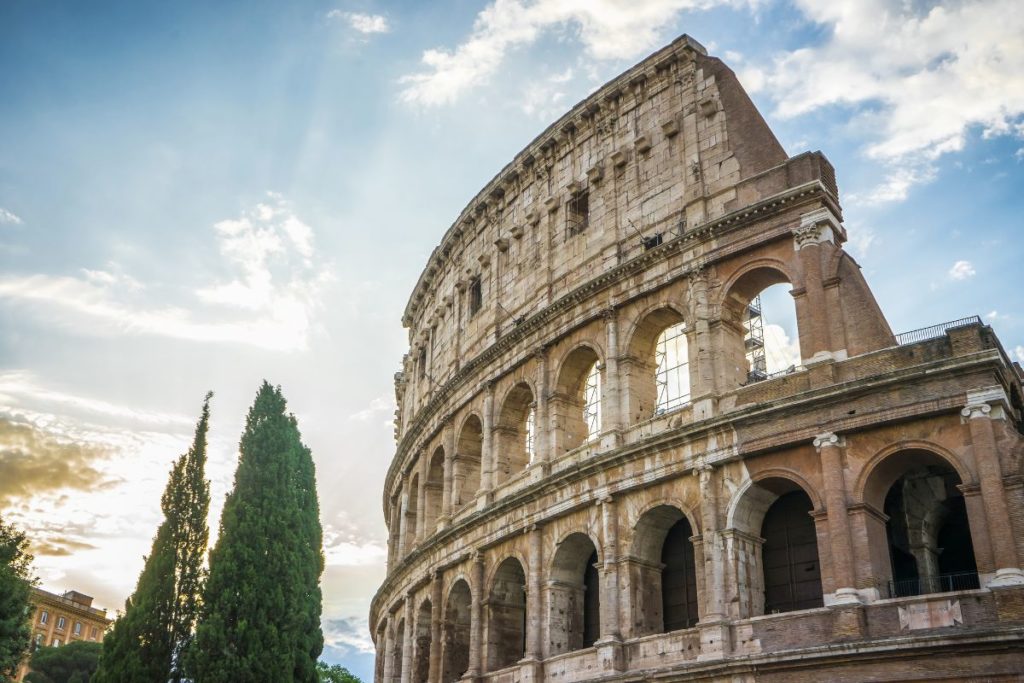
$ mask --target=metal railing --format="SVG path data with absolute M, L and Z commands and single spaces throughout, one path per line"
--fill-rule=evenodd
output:
M 962 327 L 982 324 L 981 318 L 975 315 L 903 333 L 897 334 L 895 338 L 898 345 L 906 345 L 940 337 L 950 330 Z
M 976 589 L 980 587 L 978 572 L 963 572 L 958 573 L 943 574 L 935 576 L 888 581 L 889 597 L 905 597 L 945 592 Z

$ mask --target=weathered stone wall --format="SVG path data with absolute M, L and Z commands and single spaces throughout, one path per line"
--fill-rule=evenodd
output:
M 1020 377 L 989 329 L 976 322 L 921 334 L 913 343 L 898 344 L 844 243 L 834 172 L 820 152 L 787 158 L 730 71 L 685 36 L 602 88 L 543 133 L 473 200 L 433 254 L 405 312 L 411 347 L 396 383 L 398 448 L 386 480 L 383 505 L 390 532 L 388 577 L 374 599 L 370 617 L 380 655 L 377 678 L 392 683 L 457 680 L 538 681 L 635 680 L 640 671 L 667 680 L 857 679 L 880 660 L 878 679 L 924 679 L 938 660 L 948 660 L 954 678 L 969 662 L 995 679 L 1024 668 L 1019 637 L 1024 633 L 1024 533 Z M 802 364 L 791 373 L 752 382 L 746 354 L 744 311 L 762 289 L 778 282 L 792 285 Z M 695 626 L 665 634 L 664 547 L 671 526 L 684 518 L 689 525 L 699 620 Z M 683 323 L 688 365 L 689 401 L 669 409 L 660 408 L 654 343 L 665 329 Z M 942 523 L 951 514 L 963 514 L 970 538 L 939 541 Z M 960 553 L 972 571 L 936 576 L 944 551 Z M 893 533 L 917 539 L 912 559 L 893 560 Z M 600 419 L 587 422 L 586 383 L 599 381 Z M 895 529 L 884 509 L 898 503 L 905 529 Z M 571 222 L 586 192 L 585 229 Z M 899 637 L 901 658 L 891 659 L 887 640 Z M 962 498 L 961 513 L 941 506 Z M 805 529 L 798 545 L 785 539 Z M 887 498 L 896 486 L 905 499 Z

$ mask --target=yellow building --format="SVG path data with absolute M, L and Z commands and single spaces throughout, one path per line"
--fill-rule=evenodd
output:
M 69 591 L 60 596 L 38 588 L 33 588 L 31 600 L 33 607 L 32 630 L 32 649 L 41 646 L 60 646 L 78 640 L 101 642 L 106 629 L 113 621 L 106 616 L 106 610 L 96 608 L 92 606 L 93 597 L 74 591 Z M 20 667 L 16 681 L 22 681 L 29 671 L 27 657 Z

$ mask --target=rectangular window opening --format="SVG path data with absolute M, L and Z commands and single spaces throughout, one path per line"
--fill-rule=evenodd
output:
M 482 307 L 482 285 L 481 278 L 477 277 L 471 283 L 469 287 L 469 312 L 471 317 L 475 315 Z
M 589 193 L 585 190 L 574 193 L 567 204 L 566 219 L 566 225 L 567 237 L 572 237 L 582 233 L 587 229 L 589 222 Z

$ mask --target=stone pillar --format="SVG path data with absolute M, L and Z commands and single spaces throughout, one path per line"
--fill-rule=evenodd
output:
M 692 336 L 688 335 L 688 345 L 692 370 L 691 383 L 691 399 L 695 407 L 695 419 L 698 404 L 702 405 L 711 399 L 706 398 L 716 393 L 713 351 L 715 347 L 711 335 L 707 277 L 704 269 L 698 269 L 690 273 L 688 280 L 688 310 L 690 319 L 686 321 L 688 330 L 692 330 Z
M 420 470 L 418 482 L 416 520 L 415 539 L 417 544 L 421 543 L 426 536 L 429 535 L 429 531 L 425 528 L 426 492 L 426 477 L 429 464 L 426 451 L 424 449 L 419 455 L 417 466 Z
M 414 646 L 414 635 L 415 631 L 413 627 L 414 610 L 413 609 L 413 597 L 411 593 L 405 594 L 405 603 L 404 607 L 405 615 L 404 622 L 405 626 L 405 630 L 403 638 L 402 661 L 402 667 L 400 683 L 411 683 L 412 679 L 413 654 Z
M 716 470 L 710 465 L 701 462 L 694 470 L 698 477 L 701 496 L 701 531 L 705 573 L 702 612 L 698 625 L 700 640 L 700 660 L 720 659 L 728 655 L 731 650 L 731 636 L 724 608 L 725 581 L 724 550 L 719 520 Z
M 396 564 L 402 560 L 406 554 L 406 542 L 408 519 L 408 494 L 406 490 L 402 492 L 399 513 L 399 532 L 396 555 Z
M 968 422 L 975 464 L 978 472 L 981 495 L 984 502 L 987 523 L 996 570 L 994 578 L 989 582 L 988 586 L 1024 585 L 1024 573 L 1019 566 L 1016 544 L 1007 505 L 1001 467 L 992 424 L 992 407 L 986 403 L 970 403 L 961 412 Z M 998 415 L 1003 415 L 1000 407 Z
M 482 673 L 483 652 L 483 619 L 482 608 L 484 589 L 484 558 L 482 553 L 477 552 L 474 556 L 472 562 L 472 580 L 473 586 L 471 598 L 471 619 L 469 657 L 469 667 L 466 675 L 471 678 L 478 676 Z
M 393 641 L 394 637 L 393 632 L 393 617 L 389 614 L 386 621 L 383 648 L 384 656 L 383 679 L 384 683 L 393 683 L 394 664 Z
M 833 603 L 860 603 L 860 597 L 855 587 L 854 565 L 852 546 L 852 538 L 847 507 L 842 450 L 845 446 L 845 440 L 833 433 L 828 432 L 818 435 L 812 443 L 820 455 L 832 561 L 834 589 Z
M 618 520 L 615 502 L 611 496 L 607 496 L 598 501 L 602 514 L 603 562 L 599 572 L 601 582 L 600 617 L 600 637 L 594 644 L 597 651 L 599 669 L 604 672 L 621 671 L 625 670 L 625 658 L 622 646 L 620 624 L 619 568 L 618 561 Z
M 442 510 L 441 512 L 439 528 L 446 526 L 450 521 L 452 514 L 452 495 L 454 480 L 454 469 L 455 439 L 453 419 L 449 418 L 444 426 L 442 439 L 444 452 L 443 473 Z
M 603 312 L 606 328 L 606 357 L 604 361 L 604 374 L 602 378 L 603 383 L 601 400 L 602 404 L 601 419 L 602 447 L 613 448 L 620 443 L 623 426 L 620 385 L 618 338 L 618 318 L 617 311 L 613 308 L 608 308 Z
M 798 322 L 800 337 L 801 354 L 805 365 L 835 358 L 832 352 L 831 328 L 825 296 L 821 263 L 824 244 L 833 244 L 835 239 L 833 230 L 838 227 L 838 221 L 828 209 L 821 209 L 802 215 L 800 227 L 794 231 L 794 247 L 797 251 L 803 275 L 803 293 L 795 293 L 801 318 Z
M 478 495 L 489 501 L 494 482 L 495 458 L 495 441 L 493 437 L 494 383 L 488 380 L 483 386 L 484 396 L 483 404 L 482 427 L 483 432 L 482 436 L 480 484 Z
M 528 545 L 529 551 L 527 585 L 527 610 L 525 663 L 527 663 L 527 680 L 539 681 L 543 678 L 539 663 L 543 660 L 543 569 L 544 565 L 543 550 L 543 531 L 539 525 L 532 525 L 528 531 L 529 536 Z
M 441 681 L 442 625 L 443 576 L 442 572 L 438 571 L 433 573 L 431 580 L 431 636 L 429 666 L 429 672 L 428 676 L 430 681 Z
M 536 406 L 535 433 L 535 455 L 532 465 L 540 465 L 543 471 L 547 466 L 550 458 L 550 432 L 551 426 L 549 414 L 548 393 L 548 377 L 547 348 L 542 346 L 534 351 L 534 355 L 537 365 L 536 377 L 535 382 L 537 395 L 535 396 Z

